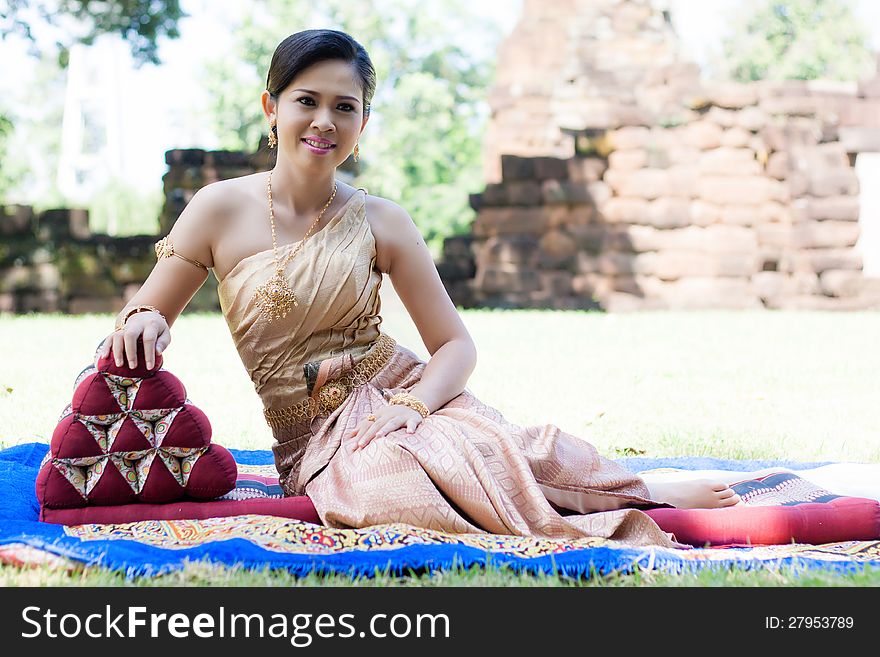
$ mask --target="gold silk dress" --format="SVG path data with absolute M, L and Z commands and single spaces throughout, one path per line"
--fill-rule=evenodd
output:
M 390 357 L 371 378 L 355 386 L 335 410 L 319 412 L 314 418 L 270 422 L 276 442 L 272 447 L 282 487 L 287 495 L 309 495 L 325 525 L 344 528 L 360 528 L 383 523 L 401 523 L 453 533 L 490 533 L 564 539 L 591 536 L 615 539 L 635 544 L 674 545 L 669 536 L 635 506 L 659 506 L 648 498 L 648 489 L 641 479 L 599 454 L 591 444 L 552 425 L 521 427 L 508 422 L 497 410 L 482 403 L 467 389 L 422 421 L 412 435 L 400 428 L 358 450 L 349 434 L 364 417 L 387 404 L 389 394 L 409 390 L 419 382 L 426 363 L 401 345 L 394 344 Z M 376 244 L 365 215 L 366 190 L 357 190 L 326 226 L 309 238 L 284 272 L 300 302 L 285 318 L 266 322 L 253 300 L 254 289 L 273 275 L 274 261 L 271 249 L 250 256 L 239 262 L 219 284 L 220 305 L 237 349 L 267 412 L 300 405 L 312 395 L 306 366 L 316 367 L 349 354 L 357 366 L 380 337 L 380 287 L 383 275 L 376 268 Z M 296 244 L 278 246 L 282 259 Z

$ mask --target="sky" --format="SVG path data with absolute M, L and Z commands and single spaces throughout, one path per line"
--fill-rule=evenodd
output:
M 167 148 L 215 147 L 214 138 L 203 117 L 207 109 L 207 99 L 199 84 L 203 63 L 209 59 L 214 48 L 229 38 L 225 25 L 238 11 L 241 0 L 182 0 L 183 9 L 190 15 L 179 23 L 181 39 L 160 41 L 159 55 L 163 62 L 163 66 L 146 65 L 139 69 L 133 68 L 127 47 L 114 37 L 103 38 L 95 55 L 115 62 L 119 84 L 125 88 L 124 132 L 126 141 L 124 161 L 118 164 L 119 173 L 133 185 L 144 190 L 157 187 L 165 170 L 164 153 Z M 719 51 L 722 38 L 733 12 L 742 6 L 742 0 L 667 0 L 684 54 L 706 67 L 713 53 Z M 5 102 L 14 105 L 21 91 L 33 75 L 34 63 L 26 54 L 25 44 L 19 38 L 0 40 L 0 92 Z M 518 18 L 522 0 L 481 0 L 470 4 L 477 12 L 496 18 L 505 36 L 512 31 Z M 874 49 L 880 51 L 880 0 L 855 0 L 853 6 L 862 23 L 872 30 L 870 38 Z M 49 38 L 49 32 L 34 25 L 37 36 Z M 481 42 L 478 35 L 474 35 L 473 42 L 477 48 Z

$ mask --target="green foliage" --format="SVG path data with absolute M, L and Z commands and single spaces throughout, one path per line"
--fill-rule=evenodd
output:
M 355 183 L 406 208 L 420 228 L 436 258 L 444 237 L 466 231 L 475 213 L 468 207 L 468 194 L 479 190 L 482 184 L 481 144 L 485 122 L 484 99 L 494 71 L 492 61 L 477 61 L 464 45 L 469 37 L 493 45 L 501 35 L 497 26 L 473 14 L 462 0 L 440 0 L 424 5 L 411 0 L 390 0 L 382 5 L 381 12 L 340 0 L 328 0 L 317 7 L 302 0 L 263 0 L 253 4 L 232 33 L 232 44 L 206 71 L 206 85 L 213 100 L 214 125 L 223 148 L 252 150 L 268 129 L 259 101 L 274 48 L 291 33 L 316 27 L 330 27 L 348 32 L 367 49 L 376 68 L 378 81 L 369 123 L 360 142 L 360 172 Z
M 130 44 L 132 54 L 137 66 L 145 63 L 160 64 L 157 54 L 157 42 L 160 37 L 179 38 L 178 21 L 187 15 L 181 10 L 179 0 L 105 0 L 98 2 L 91 0 L 57 0 L 48 4 L 45 0 L 6 0 L 4 8 L 0 5 L 0 37 L 5 38 L 11 34 L 16 34 L 30 41 L 32 55 L 40 55 L 29 23 L 20 16 L 27 11 L 35 11 L 41 19 L 54 26 L 59 26 L 59 21 L 62 17 L 75 20 L 80 31 L 65 43 L 57 42 L 57 59 L 62 68 L 67 66 L 70 46 L 74 43 L 92 44 L 97 37 L 103 34 L 117 34 Z
M 159 232 L 158 217 L 161 212 L 163 197 L 160 185 L 148 193 L 143 192 L 121 179 L 113 177 L 93 196 L 90 206 L 89 222 L 91 230 L 96 233 L 105 233 L 113 235 L 152 235 Z
M 12 157 L 10 153 L 12 137 L 14 130 L 12 115 L 4 110 L 0 110 L 0 202 L 7 197 L 9 191 L 21 182 L 24 172 L 20 159 Z
M 847 0 L 765 0 L 758 10 L 740 20 L 733 33 L 724 43 L 728 73 L 731 78 L 740 81 L 798 79 L 856 80 L 871 72 L 872 59 L 866 29 L 857 21 Z

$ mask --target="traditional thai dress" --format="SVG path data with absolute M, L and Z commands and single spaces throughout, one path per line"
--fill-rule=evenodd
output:
M 412 389 L 419 381 L 427 364 L 381 331 L 380 298 L 381 273 L 377 268 L 376 243 L 365 214 L 366 190 L 357 190 L 319 232 L 311 236 L 286 268 L 286 277 L 300 301 L 283 319 L 265 320 L 254 300 L 254 291 L 275 273 L 271 249 L 242 259 L 219 284 L 220 305 L 240 356 L 264 405 L 264 412 L 277 441 L 272 447 L 282 487 L 287 495 L 309 495 L 325 525 L 357 529 L 381 523 L 402 523 L 454 533 L 482 532 L 555 538 L 605 537 L 637 544 L 672 545 L 671 538 L 635 506 L 655 506 L 642 479 L 600 455 L 592 445 L 551 425 L 521 427 L 508 422 L 499 411 L 481 402 L 467 389 L 422 420 L 412 435 L 399 428 L 356 451 L 351 433 L 366 416 L 386 405 L 391 394 Z M 280 259 L 299 243 L 278 246 Z

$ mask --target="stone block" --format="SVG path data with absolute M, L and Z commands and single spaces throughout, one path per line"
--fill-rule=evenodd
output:
M 753 136 L 750 132 L 740 127 L 737 126 L 724 130 L 721 137 L 721 143 L 722 147 L 737 148 L 744 148 L 749 146 Z
M 610 199 L 613 194 L 612 190 L 608 184 L 601 180 L 599 181 L 591 182 L 587 184 L 587 193 L 593 205 L 600 207 Z
M 652 252 L 640 253 L 630 253 L 609 251 L 598 255 L 599 269 L 601 273 L 610 276 L 615 276 L 636 274 L 645 275 L 653 274 L 656 266 L 657 253 Z
M 703 150 L 718 148 L 721 144 L 722 128 L 715 123 L 704 119 L 687 125 L 682 132 L 682 138 L 685 145 L 694 147 Z
M 608 157 L 609 167 L 613 169 L 624 171 L 631 171 L 643 168 L 647 165 L 648 156 L 647 151 L 643 148 L 638 149 L 630 149 L 613 151 Z
M 757 132 L 767 125 L 769 119 L 766 113 L 760 107 L 752 106 L 743 109 L 737 113 L 736 120 L 736 126 L 751 132 Z
M 60 273 L 58 267 L 52 263 L 43 263 L 32 266 L 31 270 L 31 275 L 28 287 L 35 290 L 57 290 L 60 283 Z
M 631 251 L 637 253 L 655 251 L 665 247 L 665 234 L 671 231 L 662 231 L 648 225 L 618 225 L 607 235 L 608 246 L 622 252 Z
M 676 310 L 707 309 L 752 309 L 761 308 L 762 304 L 755 293 L 750 280 L 742 278 L 721 278 L 704 276 L 684 278 L 664 285 L 661 298 L 667 308 Z
M 791 199 L 791 193 L 789 184 L 787 182 L 768 178 L 766 184 L 768 188 L 771 201 L 771 203 L 775 202 L 779 204 L 788 204 Z
M 843 195 L 859 196 L 859 181 L 856 172 L 852 169 L 840 169 L 813 170 L 809 175 L 809 191 L 812 195 L 821 197 Z
M 846 152 L 851 152 L 855 153 L 864 152 L 880 152 L 880 127 L 875 128 L 843 126 L 839 128 L 839 137 L 840 143 Z
M 739 176 L 735 177 L 717 176 L 706 176 L 700 178 L 698 182 L 699 197 L 703 200 L 719 204 L 749 204 L 758 205 L 770 199 L 770 190 L 765 177 L 761 176 Z
M 789 187 L 790 197 L 793 199 L 806 195 L 809 188 L 809 181 L 807 177 L 803 172 L 797 171 L 791 171 L 786 179 Z
M 501 161 L 502 178 L 504 181 L 523 180 L 533 180 L 535 177 L 534 164 L 534 158 L 522 157 L 513 155 L 501 154 Z
M 655 169 L 642 169 L 634 171 L 618 171 L 610 169 L 606 172 L 605 180 L 619 196 L 651 199 L 655 199 L 667 194 L 670 188 L 667 170 Z
M 31 267 L 25 265 L 15 264 L 10 267 L 0 270 L 0 292 L 5 293 L 11 293 L 21 289 L 26 289 L 29 287 L 32 275 L 32 271 Z
M 475 288 L 484 293 L 500 293 L 505 292 L 518 293 L 533 292 L 541 289 L 541 281 L 537 271 L 530 269 L 524 269 L 511 266 L 491 266 L 478 269 L 475 279 Z
M 9 205 L 4 207 L 0 216 L 0 236 L 5 237 L 25 237 L 33 235 L 35 230 L 35 223 L 33 207 L 24 205 Z
M 716 204 L 700 200 L 695 200 L 690 203 L 690 214 L 691 222 L 697 226 L 708 226 L 721 221 L 721 206 Z
M 474 247 L 476 242 L 471 234 L 465 235 L 456 235 L 448 237 L 443 240 L 443 259 L 463 259 L 468 260 L 473 258 L 474 254 Z
M 61 310 L 60 305 L 60 296 L 57 290 L 42 290 L 38 291 L 21 291 L 16 294 L 16 300 L 15 305 L 17 313 L 27 313 L 34 312 L 41 313 L 58 312 Z
M 624 223 L 645 224 L 649 223 L 650 202 L 641 198 L 631 198 L 618 196 L 610 199 L 606 202 L 602 208 L 602 215 L 607 222 L 614 223 Z
M 715 260 L 712 256 L 698 251 L 684 251 L 664 250 L 656 254 L 654 271 L 649 273 L 655 273 L 658 278 L 665 281 L 694 276 L 715 276 Z
M 758 247 L 758 237 L 755 230 L 740 226 L 715 224 L 702 228 L 694 228 L 700 231 L 700 249 L 711 254 L 731 253 L 744 254 L 751 254 L 756 252 Z
M 656 199 L 650 203 L 647 216 L 647 223 L 657 228 L 670 228 L 686 226 L 691 224 L 690 201 L 686 199 L 670 197 Z
M 785 281 L 788 277 L 786 274 L 773 271 L 762 271 L 753 275 L 751 279 L 754 291 L 760 299 L 769 299 L 776 298 L 782 295 Z
M 858 196 L 831 196 L 823 198 L 812 198 L 806 199 L 806 207 L 809 218 L 815 220 L 858 221 L 860 213 L 860 204 Z
M 471 202 L 471 207 L 478 211 L 485 207 L 503 207 L 508 205 L 506 190 L 506 185 L 498 183 L 488 183 L 480 195 L 480 200 L 478 204 Z
M 758 244 L 764 246 L 771 246 L 783 248 L 787 248 L 791 246 L 793 242 L 793 229 L 791 225 L 762 222 L 755 227 L 755 232 Z
M 845 270 L 837 270 L 831 269 L 821 273 L 819 280 L 822 292 L 828 296 L 841 297 L 854 297 L 860 294 L 865 284 L 865 277 L 861 271 Z
M 571 181 L 578 182 L 593 182 L 601 180 L 607 167 L 606 161 L 600 158 L 578 157 L 567 159 L 568 177 Z
M 552 297 L 565 297 L 574 294 L 573 280 L 575 276 L 571 273 L 566 271 L 547 271 L 538 273 L 541 286 L 541 290 Z
M 719 107 L 727 109 L 740 109 L 758 103 L 758 95 L 757 88 L 752 84 L 746 84 L 731 82 L 725 82 L 712 85 L 707 91 L 708 97 L 713 104 Z
M 541 193 L 544 204 L 556 204 L 585 205 L 591 202 L 587 188 L 585 183 L 566 180 L 562 180 L 549 179 L 541 182 Z
M 557 180 L 564 180 L 568 178 L 568 165 L 566 160 L 552 157 L 536 157 L 533 164 L 534 168 L 534 177 L 538 180 L 546 180 L 550 179 Z
M 779 151 L 770 154 L 768 160 L 766 167 L 766 174 L 780 181 L 786 179 L 789 173 L 789 154 L 785 151 Z
M 615 150 L 643 148 L 649 143 L 650 137 L 650 130 L 645 127 L 624 127 L 607 133 L 611 147 Z
M 480 249 L 476 259 L 478 270 L 492 265 L 504 265 L 533 266 L 536 260 L 537 238 L 531 236 L 515 235 L 507 235 L 503 236 L 494 236 L 487 239 Z
M 575 271 L 582 274 L 599 274 L 601 270 L 599 258 L 596 254 L 589 254 L 581 251 L 576 254 L 575 263 Z
M 0 313 L 12 313 L 16 312 L 16 299 L 15 294 L 8 292 L 0 292 Z
M 860 233 L 858 222 L 824 221 L 806 221 L 795 224 L 792 231 L 793 243 L 796 248 L 840 248 L 854 246 L 858 240 Z
M 528 234 L 541 234 L 550 227 L 550 214 L 543 208 L 485 208 L 477 216 L 473 224 L 473 233 L 475 237 L 487 237 L 495 235 Z
M 585 225 L 573 225 L 567 227 L 567 231 L 574 240 L 578 251 L 585 251 L 589 253 L 600 253 L 605 246 L 608 234 L 608 229 L 604 226 L 596 224 L 589 224 Z
M 863 260 L 861 254 L 854 248 L 819 248 L 817 249 L 804 249 L 796 251 L 791 254 L 792 269 L 796 272 L 806 272 L 818 274 L 830 270 L 838 270 L 861 271 L 863 267 Z
M 667 196 L 689 199 L 698 197 L 698 185 L 699 175 L 697 165 L 691 165 L 676 165 L 667 169 L 668 185 Z
M 706 120 L 710 121 L 725 129 L 733 128 L 736 124 L 736 117 L 737 113 L 735 111 L 716 106 L 712 106 L 706 114 L 705 116 Z
M 737 226 L 755 226 L 762 222 L 762 205 L 735 205 L 731 204 L 722 206 L 721 211 L 721 223 Z
M 544 200 L 540 183 L 534 180 L 517 180 L 504 183 L 504 192 L 508 205 L 515 206 L 533 207 L 542 205 Z
M 550 230 L 539 239 L 538 246 L 542 253 L 550 256 L 554 258 L 563 259 L 572 258 L 578 249 L 577 244 L 573 237 L 567 233 L 561 230 Z
M 814 97 L 806 96 L 796 96 L 765 98 L 761 100 L 760 107 L 763 111 L 770 115 L 798 116 L 807 117 L 815 116 L 818 110 L 818 104 Z
M 719 147 L 719 148 L 703 151 L 698 162 L 698 169 L 700 175 L 755 176 L 761 174 L 762 168 L 755 158 L 755 154 L 751 149 L 741 148 Z

